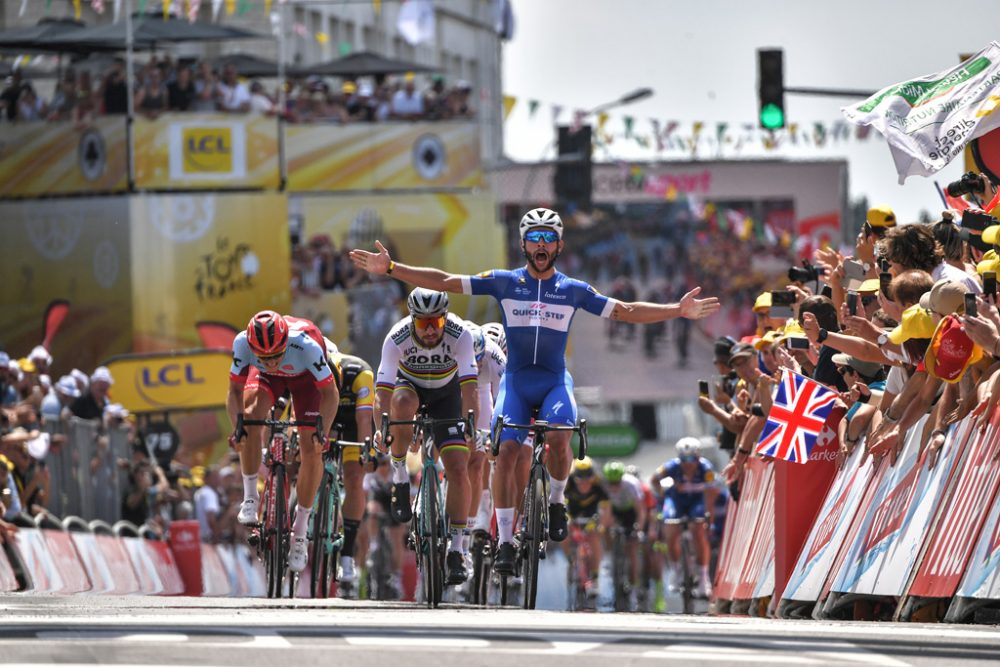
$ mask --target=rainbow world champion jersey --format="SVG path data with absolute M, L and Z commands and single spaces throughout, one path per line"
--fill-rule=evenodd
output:
M 462 289 L 465 294 L 493 296 L 500 303 L 508 350 L 507 372 L 515 372 L 529 366 L 537 366 L 561 374 L 566 368 L 565 357 L 569 328 L 576 310 L 581 309 L 601 317 L 609 318 L 614 307 L 618 302 L 599 293 L 588 283 L 571 278 L 557 271 L 547 280 L 534 279 L 523 266 L 515 270 L 492 270 L 477 275 L 462 277 Z
M 397 373 L 418 386 L 430 389 L 444 387 L 457 374 L 461 384 L 477 381 L 478 372 L 471 335 L 464 327 L 460 318 L 449 312 L 441 341 L 434 348 L 427 348 L 418 343 L 412 328 L 412 318 L 405 317 L 394 325 L 384 340 L 379 368 L 376 377 L 376 388 L 392 389 L 396 383 Z

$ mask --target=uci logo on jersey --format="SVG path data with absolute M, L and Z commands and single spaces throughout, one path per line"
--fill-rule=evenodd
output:
M 227 174 L 233 171 L 233 144 L 232 129 L 228 127 L 191 127 L 183 129 L 182 134 L 183 159 L 184 171 L 189 174 Z

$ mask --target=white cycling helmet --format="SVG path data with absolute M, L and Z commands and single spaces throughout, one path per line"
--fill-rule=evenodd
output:
M 563 224 L 558 213 L 550 209 L 544 208 L 535 208 L 526 213 L 522 218 L 519 225 L 519 232 L 522 242 L 527 231 L 531 229 L 547 229 L 556 231 L 561 241 L 563 234 Z
M 447 293 L 419 287 L 413 290 L 408 296 L 407 303 L 410 315 L 414 317 L 432 317 L 446 314 L 448 312 L 449 302 Z
M 485 338 L 482 328 L 477 324 L 471 321 L 467 320 L 464 323 L 465 328 L 468 330 L 472 337 L 475 357 L 477 362 L 481 360 L 485 353 Z
M 698 456 L 701 448 L 701 443 L 698 438 L 687 436 L 679 439 L 675 445 L 678 457 L 684 458 L 685 457 Z
M 507 352 L 507 346 L 505 332 L 503 326 L 497 322 L 490 322 L 482 325 L 481 329 L 484 335 L 489 337 L 494 340 L 504 353 L 506 356 Z

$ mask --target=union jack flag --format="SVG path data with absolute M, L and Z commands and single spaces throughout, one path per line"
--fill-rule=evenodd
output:
M 784 460 L 804 464 L 808 462 L 810 453 L 838 396 L 836 392 L 813 380 L 790 371 L 785 371 L 778 385 L 766 423 L 756 447 L 756 453 Z

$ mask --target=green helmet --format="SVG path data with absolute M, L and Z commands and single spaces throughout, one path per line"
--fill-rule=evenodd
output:
M 606 480 L 611 483 L 616 483 L 621 481 L 625 473 L 625 467 L 623 463 L 619 461 L 609 461 L 603 468 L 603 475 Z

